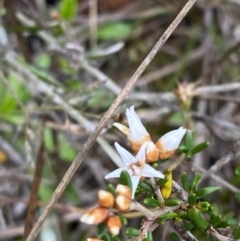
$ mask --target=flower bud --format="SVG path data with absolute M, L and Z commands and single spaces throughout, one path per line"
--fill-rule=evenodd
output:
M 100 206 L 108 208 L 113 207 L 115 198 L 114 197 L 112 194 L 112 193 L 109 192 L 104 190 L 99 190 L 98 195 L 98 202 Z
M 120 218 L 117 216 L 112 216 L 108 218 L 106 224 L 109 232 L 113 235 L 118 235 L 122 225 Z
M 151 138 L 149 134 L 145 134 L 141 139 L 137 140 L 133 140 L 129 138 L 131 147 L 134 152 L 138 152 L 143 144 L 148 141 L 151 141 Z
M 96 207 L 86 212 L 80 219 L 81 222 L 91 225 L 92 224 L 99 224 L 103 222 L 108 216 L 109 214 L 109 210 L 105 208 L 101 207 Z
M 157 161 L 158 159 L 159 161 L 159 151 L 155 144 L 154 144 L 151 140 L 148 144 L 146 152 L 146 159 L 148 163 L 152 163 Z
M 159 158 L 161 159 L 165 159 L 173 155 L 174 152 L 178 147 L 183 137 L 187 131 L 185 128 L 181 127 L 179 129 L 175 130 L 169 132 L 163 136 L 156 142 L 156 146 L 159 150 Z
M 123 195 L 118 195 L 115 200 L 115 208 L 120 211 L 123 212 L 125 212 L 129 210 L 131 205 L 131 200 L 130 198 Z
M 116 193 L 117 197 L 119 195 L 127 196 L 125 197 L 131 198 L 132 194 L 132 193 L 129 187 L 121 184 L 118 184 L 116 188 Z

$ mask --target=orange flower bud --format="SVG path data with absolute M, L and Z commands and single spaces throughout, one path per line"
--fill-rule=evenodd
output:
M 110 192 L 102 190 L 99 190 L 98 195 L 98 202 L 100 206 L 108 208 L 113 207 L 115 199 L 113 195 Z
M 118 184 L 116 188 L 116 193 L 117 197 L 119 195 L 123 195 L 129 198 L 131 198 L 132 194 L 131 189 L 127 186 L 120 184 Z
M 163 145 L 160 139 L 156 142 L 156 147 L 158 148 L 159 152 L 159 159 L 163 160 L 168 158 L 172 156 L 174 154 L 175 150 L 167 151 L 165 150 Z
M 125 212 L 129 210 L 131 205 L 131 200 L 130 198 L 123 195 L 118 195 L 115 200 L 115 208 L 120 211 L 123 212 Z
M 96 207 L 86 212 L 80 219 L 81 222 L 91 225 L 92 224 L 99 224 L 103 222 L 108 216 L 109 214 L 109 210 L 105 208 L 101 207 Z
M 118 235 L 120 231 L 122 224 L 120 218 L 117 216 L 112 216 L 108 218 L 106 224 L 109 232 L 113 235 Z
M 155 144 L 151 141 L 151 143 L 150 141 L 147 147 L 146 154 L 146 160 L 148 163 L 152 163 L 158 161 L 159 159 L 159 151 Z
M 151 141 L 151 138 L 149 134 L 147 134 L 140 139 L 141 140 L 135 141 L 130 140 L 130 144 L 132 149 L 134 150 L 132 151 L 138 152 L 141 147 L 145 142 L 150 141 Z

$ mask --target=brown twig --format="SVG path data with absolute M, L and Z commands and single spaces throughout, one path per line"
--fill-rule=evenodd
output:
M 38 204 L 37 205 L 38 197 L 38 191 L 41 181 L 42 174 L 44 163 L 44 145 L 42 140 L 41 139 L 41 144 L 38 153 L 37 158 L 36 171 L 35 169 L 34 179 L 32 184 L 31 193 L 29 200 L 28 207 L 27 211 L 25 224 L 24 231 L 23 240 L 25 240 L 30 232 L 34 224 L 35 220 L 36 212 Z
M 90 136 L 79 153 L 67 171 L 56 189 L 53 194 L 49 202 L 38 219 L 36 223 L 30 233 L 26 241 L 33 241 L 40 229 L 43 223 L 47 216 L 51 211 L 54 204 L 59 198 L 69 182 L 76 171 L 78 167 L 79 167 L 88 151 L 91 147 L 102 130 L 116 110 L 117 108 L 126 96 L 128 94 L 143 72 L 152 60 L 159 50 L 167 40 L 175 29 L 186 15 L 192 7 L 197 0 L 189 0 L 174 20 L 158 41 L 156 44 L 135 72 L 122 91 L 118 96 L 114 102 L 105 114 L 99 123 L 95 130 Z

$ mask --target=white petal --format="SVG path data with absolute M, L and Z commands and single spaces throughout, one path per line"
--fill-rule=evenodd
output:
M 136 162 L 136 158 L 129 152 L 124 148 L 121 146 L 116 142 L 114 143 L 117 150 L 122 160 L 126 166 L 128 166 L 133 163 Z
M 119 168 L 110 173 L 105 176 L 105 179 L 114 178 L 120 177 L 121 173 L 123 170 L 127 170 L 127 168 L 126 167 L 123 167 Z
M 161 172 L 154 169 L 154 168 L 147 164 L 146 163 L 143 169 L 142 168 L 142 172 L 141 176 L 146 177 L 151 177 L 164 178 L 164 176 Z
M 113 126 L 115 126 L 117 128 L 126 135 L 129 135 L 130 133 L 130 129 L 127 127 L 119 123 L 115 122 L 114 124 L 113 122 Z
M 141 162 L 145 162 L 146 156 L 146 148 L 149 142 L 145 142 L 141 147 L 138 152 L 136 156 L 136 159 Z
M 126 109 L 126 114 L 128 121 L 128 122 L 130 129 L 130 136 L 133 141 L 137 141 L 144 137 L 144 136 L 148 134 L 147 130 L 146 130 L 141 121 L 139 117 L 136 113 L 134 109 L 134 106 L 132 106 L 128 109 Z
M 134 196 L 138 185 L 140 180 L 140 176 L 131 176 L 132 188 L 132 199 L 134 199 Z
M 166 134 L 160 138 L 160 140 L 162 143 L 165 149 L 169 151 L 177 149 L 181 141 L 187 130 L 185 128 L 181 127 L 179 129 L 171 131 Z

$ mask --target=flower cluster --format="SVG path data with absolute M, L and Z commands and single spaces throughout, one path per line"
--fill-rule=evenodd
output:
M 80 219 L 80 221 L 87 224 L 92 225 L 92 224 L 97 225 L 101 223 L 105 223 L 107 227 L 109 232 L 113 235 L 118 235 L 122 224 L 120 219 L 119 216 L 115 215 L 114 209 L 117 211 L 122 212 L 126 212 L 130 209 L 131 203 L 131 199 L 132 193 L 129 187 L 119 184 L 116 188 L 115 192 L 117 192 L 115 196 L 110 192 L 104 190 L 100 190 L 98 193 L 98 200 L 99 206 L 96 207 L 91 209 L 84 214 Z
M 158 161 L 160 159 L 166 159 L 173 155 L 174 152 L 178 147 L 181 141 L 187 130 L 181 126 L 179 129 L 171 131 L 163 136 L 155 143 L 152 140 L 149 134 L 146 129 L 143 125 L 139 117 L 136 113 L 133 106 L 126 110 L 126 114 L 129 126 L 129 128 L 119 123 L 112 124 L 125 134 L 129 140 L 132 148 L 135 152 L 139 151 L 140 147 L 146 142 L 148 142 L 146 149 L 146 161 L 150 163 Z
M 126 212 L 130 210 L 132 201 L 134 197 L 139 182 L 142 177 L 147 177 L 164 178 L 164 174 L 150 166 L 148 163 L 156 162 L 160 159 L 165 159 L 171 156 L 178 147 L 187 130 L 181 127 L 168 133 L 163 136 L 155 143 L 152 140 L 149 134 L 143 125 L 140 119 L 136 113 L 133 106 L 126 110 L 126 115 L 128 120 L 129 128 L 119 123 L 114 123 L 114 125 L 126 135 L 130 142 L 132 148 L 137 154 L 134 156 L 116 142 L 115 146 L 122 160 L 124 165 L 105 176 L 105 179 L 120 177 L 122 171 L 127 171 L 131 179 L 132 185 L 132 191 L 129 187 L 118 184 L 116 190 L 116 195 L 114 196 L 111 192 L 100 190 L 98 194 L 98 200 L 99 206 L 90 210 L 83 215 L 80 220 L 85 223 L 90 224 L 95 224 L 105 223 L 108 230 L 112 235 L 118 235 L 122 224 L 120 218 L 116 215 L 116 211 L 121 212 Z M 95 240 L 94 238 L 89 240 Z

